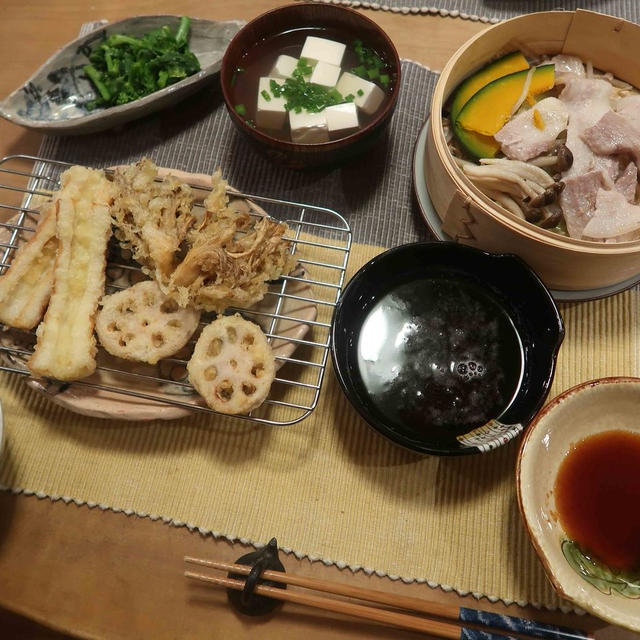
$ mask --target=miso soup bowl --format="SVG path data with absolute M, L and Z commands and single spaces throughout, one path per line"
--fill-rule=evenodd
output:
M 462 80 L 499 56 L 518 49 L 530 57 L 562 53 L 576 55 L 601 70 L 609 72 L 640 88 L 640 25 L 618 18 L 589 11 L 588 10 L 539 12 L 520 16 L 495 25 L 472 38 L 455 53 L 443 69 L 433 93 L 425 153 L 425 179 L 429 195 L 446 234 L 458 242 L 489 251 L 515 253 L 533 267 L 547 286 L 557 292 L 556 299 L 573 299 L 573 292 L 581 292 L 582 299 L 601 297 L 624 289 L 640 280 L 640 240 L 611 244 L 566 237 L 524 221 L 491 200 L 470 182 L 458 168 L 449 149 L 443 127 L 443 109 L 452 93 Z
M 342 389 L 353 406 L 372 428 L 395 443 L 411 450 L 431 455 L 461 455 L 489 452 L 518 436 L 540 409 L 548 393 L 555 370 L 556 357 L 564 335 L 562 318 L 550 293 L 532 269 L 516 256 L 508 254 L 493 254 L 451 242 L 428 242 L 403 245 L 389 250 L 374 258 L 359 270 L 344 289 L 333 316 L 331 353 L 335 372 Z M 409 425 L 385 415 L 374 402 L 359 370 L 359 341 L 361 330 L 371 311 L 382 298 L 398 287 L 444 271 L 447 279 L 476 286 L 496 303 L 494 313 L 506 314 L 519 338 L 522 363 L 520 380 L 509 404 L 499 414 L 466 433 L 442 433 L 443 429 L 433 429 L 427 421 L 419 425 Z M 424 367 L 430 364 L 416 360 L 412 367 Z M 386 330 L 382 322 L 379 331 Z
M 233 123 L 258 149 L 275 162 L 291 168 L 300 169 L 340 163 L 366 150 L 376 143 L 384 133 L 396 106 L 400 81 L 400 62 L 396 49 L 389 37 L 375 22 L 353 10 L 333 5 L 310 3 L 299 3 L 281 7 L 262 14 L 243 27 L 229 44 L 222 62 L 221 83 L 225 103 Z M 246 118 L 236 112 L 232 89 L 236 69 L 242 66 L 242 59 L 246 52 L 256 44 L 288 31 L 303 28 L 328 28 L 343 31 L 345 35 L 345 44 L 359 38 L 366 46 L 373 49 L 391 65 L 390 97 L 368 125 L 342 138 L 322 143 L 300 144 L 279 139 L 248 124 Z

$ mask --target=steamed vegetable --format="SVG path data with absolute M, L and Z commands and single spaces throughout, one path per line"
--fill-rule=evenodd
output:
M 514 107 L 520 98 L 527 97 L 531 98 L 554 87 L 554 64 L 537 67 L 532 70 L 524 70 L 512 73 L 492 81 L 477 92 L 467 101 L 456 119 L 456 123 L 469 131 L 473 131 L 486 136 L 492 136 L 497 133 L 513 114 Z
M 98 97 L 86 106 L 90 109 L 124 104 L 145 96 L 194 74 L 200 70 L 199 61 L 189 49 L 188 42 L 190 20 L 186 16 L 181 18 L 178 30 L 174 36 L 167 25 L 154 30 L 139 38 L 122 34 L 113 34 L 107 38 L 89 54 L 90 64 L 83 67 L 84 72 L 97 90 Z
M 475 93 L 494 80 L 509 74 L 529 68 L 529 64 L 523 54 L 519 51 L 515 51 L 504 56 L 486 65 L 462 82 L 455 91 L 452 100 L 450 110 L 450 116 L 452 121 L 456 120 L 458 115 L 467 102 Z

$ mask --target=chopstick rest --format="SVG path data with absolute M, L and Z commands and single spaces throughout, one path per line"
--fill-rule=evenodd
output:
M 277 541 L 274 536 L 266 546 L 261 549 L 244 555 L 236 560 L 236 565 L 246 565 L 252 568 L 247 574 L 231 571 L 227 574 L 230 580 L 244 580 L 244 585 L 241 591 L 231 588 L 227 588 L 228 597 L 232 606 L 245 615 L 258 616 L 270 613 L 282 604 L 281 600 L 256 594 L 256 588 L 259 584 L 281 589 L 287 589 L 287 584 L 261 578 L 263 571 L 268 570 L 284 573 L 285 569 L 279 558 Z

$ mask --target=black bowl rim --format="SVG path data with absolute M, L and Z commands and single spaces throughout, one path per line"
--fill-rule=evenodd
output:
M 345 372 L 346 364 L 336 350 L 336 335 L 344 304 L 351 292 L 371 268 L 397 254 L 420 247 L 442 251 L 447 250 L 480 257 L 481 259 L 510 261 L 518 265 L 529 278 L 531 285 L 537 288 L 544 298 L 553 317 L 556 321 L 556 336 L 549 353 L 549 367 L 536 404 L 527 423 L 522 425 L 524 431 L 539 411 L 548 395 L 556 368 L 557 356 L 565 334 L 564 323 L 556 303 L 548 289 L 534 270 L 517 255 L 510 253 L 494 253 L 453 242 L 439 241 L 425 241 L 405 244 L 391 248 L 379 254 L 360 267 L 344 288 L 334 310 L 331 325 L 331 353 L 333 368 L 341 388 L 349 402 L 370 427 L 378 433 L 404 448 L 411 451 L 425 454 L 441 456 L 458 456 L 484 453 L 480 449 L 474 446 L 451 448 L 443 447 L 435 448 L 426 444 L 417 445 L 372 417 L 365 407 L 355 400 Z
M 266 145 L 289 151 L 326 151 L 345 146 L 366 136 L 389 118 L 395 109 L 401 84 L 401 64 L 399 55 L 393 42 L 386 32 L 376 22 L 359 12 L 347 7 L 329 4 L 315 5 L 334 12 L 351 14 L 380 33 L 392 54 L 392 64 L 396 78 L 393 92 L 389 101 L 382 111 L 364 127 L 344 137 L 321 143 L 295 143 L 270 136 L 256 128 L 250 127 L 242 117 L 236 112 L 231 103 L 230 96 L 224 81 L 225 69 L 229 63 L 229 54 L 234 40 L 255 23 L 269 15 L 293 9 L 303 10 L 315 4 L 294 3 L 289 4 L 266 11 L 249 21 L 237 32 L 229 43 L 223 57 L 220 69 L 220 83 L 224 100 L 228 113 L 237 126 L 257 140 Z

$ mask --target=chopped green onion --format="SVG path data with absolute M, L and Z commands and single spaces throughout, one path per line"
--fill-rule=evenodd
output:
M 364 95 L 364 91 L 362 89 L 358 89 L 357 92 L 357 96 L 360 97 Z
M 261 93 L 262 97 L 268 102 L 271 101 L 271 97 L 267 91 L 266 90 L 262 90 Z
M 246 114 L 246 108 L 244 104 L 236 104 L 234 108 L 236 112 L 237 113 L 241 116 L 247 115 Z
M 355 98 L 356 97 L 352 94 L 349 94 L 344 97 L 345 102 L 353 102 Z
M 352 73 L 364 79 L 372 81 L 376 80 L 385 88 L 389 85 L 390 79 L 389 74 L 381 72 L 388 70 L 388 66 L 386 62 L 371 49 L 364 47 L 361 40 L 354 40 L 354 48 L 360 64 L 352 69 Z
M 236 67 L 236 68 L 233 73 L 231 81 L 231 86 L 233 87 L 234 86 L 237 79 L 238 74 L 244 72 L 244 69 L 240 67 Z

